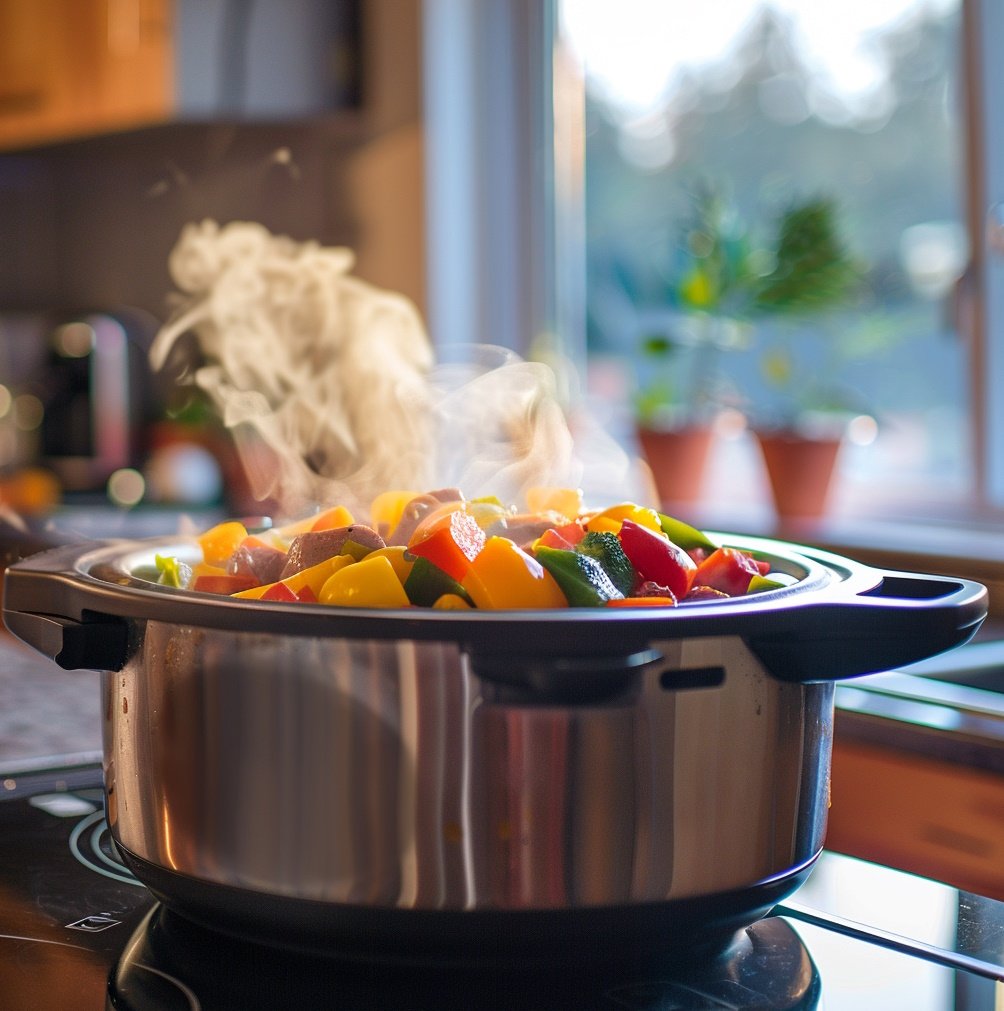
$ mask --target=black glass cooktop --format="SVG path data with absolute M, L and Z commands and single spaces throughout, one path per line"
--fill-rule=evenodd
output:
M 453 966 L 351 962 L 265 948 L 197 927 L 161 906 L 118 860 L 104 821 L 98 766 L 90 764 L 0 775 L 0 1008 L 4 1011 L 100 1011 L 111 1008 L 198 1011 L 312 1008 L 367 1009 L 554 1009 L 664 1011 L 676 1009 L 824 1009 L 828 1011 L 995 1011 L 1004 1005 L 1004 904 L 959 892 L 944 885 L 826 853 L 807 884 L 785 905 L 738 935 L 721 955 L 695 963 L 671 952 L 654 964 L 622 968 L 606 965 L 599 936 L 594 950 L 571 954 L 562 966 Z

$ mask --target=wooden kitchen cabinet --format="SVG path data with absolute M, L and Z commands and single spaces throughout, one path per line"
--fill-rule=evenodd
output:
M 241 0 L 237 4 L 218 0 L 0 0 L 0 149 L 8 150 L 167 123 L 254 122 L 276 123 L 356 110 L 360 103 L 361 23 L 383 4 L 374 0 Z M 415 8 L 398 0 L 397 12 Z
M 172 69 L 171 0 L 0 0 L 0 146 L 10 148 L 160 122 L 171 113 Z
M 1004 776 L 998 773 L 855 740 L 841 740 L 838 733 L 834 746 L 831 805 L 826 845 L 829 849 L 946 882 L 964 890 L 1004 901 Z

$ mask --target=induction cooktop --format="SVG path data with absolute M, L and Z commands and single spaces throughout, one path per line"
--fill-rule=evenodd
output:
M 4 1011 L 101 1011 L 106 1008 L 199 1011 L 312 1008 L 478 1009 L 550 1009 L 668 1011 L 675 1009 L 816 1009 L 858 1011 L 995 1011 L 1004 1005 L 1004 903 L 957 891 L 949 886 L 824 852 L 806 886 L 770 915 L 738 933 L 721 954 L 696 960 L 671 951 L 643 966 L 620 967 L 604 962 L 602 936 L 591 949 L 573 953 L 560 965 L 440 965 L 433 962 L 369 962 L 265 947 L 193 924 L 162 905 L 119 860 L 104 817 L 99 763 L 80 759 L 69 764 L 54 760 L 0 774 L 0 1008 Z

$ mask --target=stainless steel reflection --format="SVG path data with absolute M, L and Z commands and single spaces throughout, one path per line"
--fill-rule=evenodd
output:
M 642 670 L 621 696 L 592 704 L 553 704 L 479 680 L 456 645 L 432 643 L 361 641 L 225 632 L 149 622 L 142 647 L 123 671 L 103 675 L 108 816 L 116 840 L 138 857 L 197 879 L 291 897 L 383 907 L 430 909 L 567 908 L 701 896 L 750 885 L 809 861 L 823 845 L 829 785 L 833 684 L 785 684 L 768 675 L 737 637 L 693 638 L 652 644 L 663 659 Z M 688 671 L 723 668 L 725 680 L 718 686 L 678 689 Z

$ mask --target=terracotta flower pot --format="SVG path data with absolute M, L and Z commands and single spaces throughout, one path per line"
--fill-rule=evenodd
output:
M 711 426 L 696 425 L 664 430 L 638 426 L 637 433 L 640 445 L 651 470 L 660 502 L 667 503 L 691 504 L 700 498 L 714 436 Z
M 763 457 L 777 515 L 780 519 L 818 518 L 825 513 L 842 440 L 840 436 L 810 436 L 788 431 L 759 431 L 755 433 Z

